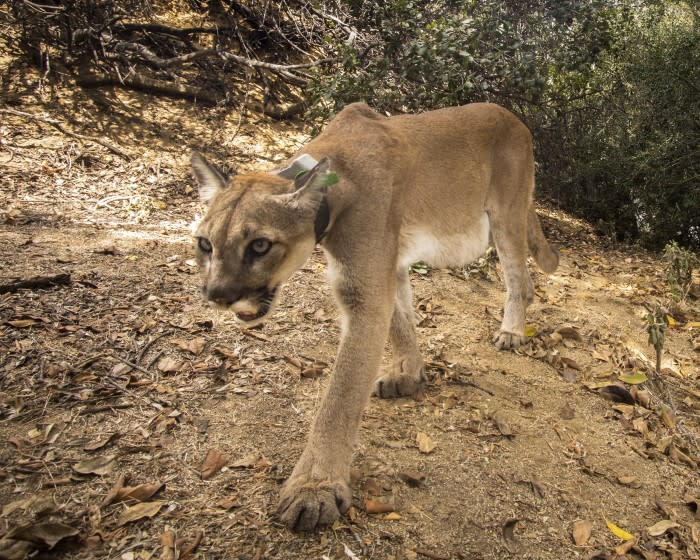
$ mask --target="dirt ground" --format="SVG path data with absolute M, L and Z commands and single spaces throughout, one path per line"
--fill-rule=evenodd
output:
M 231 318 L 208 309 L 200 298 L 189 227 L 201 210 L 187 163 L 191 148 L 242 169 L 269 169 L 309 139 L 304 123 L 277 123 L 234 108 L 211 109 L 124 92 L 52 90 L 27 69 L 4 60 L 0 123 L 0 285 L 0 507 L 0 558 L 131 559 L 437 559 L 700 558 L 699 484 L 700 306 L 695 298 L 670 307 L 661 374 L 654 372 L 654 350 L 647 342 L 645 305 L 670 302 L 663 257 L 611 246 L 595 236 L 589 226 L 551 209 L 539 208 L 548 238 L 561 249 L 561 267 L 550 277 L 532 269 L 538 297 L 527 313 L 531 342 L 517 352 L 498 352 L 489 341 L 499 324 L 504 293 L 498 267 L 486 259 L 465 270 L 419 270 L 412 274 L 420 343 L 428 364 L 429 382 L 420 398 L 371 402 L 366 410 L 353 466 L 354 507 L 334 527 L 315 534 L 293 534 L 278 523 L 274 515 L 279 487 L 292 469 L 333 366 L 339 328 L 320 250 L 290 281 L 273 321 L 258 330 L 242 330 Z M 54 287 L 13 289 L 12 281 L 66 274 Z M 384 513 L 368 513 L 379 501 Z

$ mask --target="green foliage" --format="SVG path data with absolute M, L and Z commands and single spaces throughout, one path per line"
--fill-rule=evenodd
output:
M 700 162 L 698 158 L 700 110 L 699 84 L 700 44 L 697 15 L 685 4 L 666 3 L 661 7 L 637 12 L 634 17 L 621 21 L 615 42 L 590 77 L 589 84 L 592 94 L 560 114 L 553 130 L 566 132 L 565 144 L 558 133 L 546 139 L 549 157 L 542 158 L 545 191 L 566 207 L 593 221 L 612 224 L 618 238 L 637 242 L 659 250 L 671 239 L 690 247 L 700 247 Z
M 598 0 L 546 2 L 454 1 L 417 1 L 395 0 L 391 2 L 366 1 L 347 2 L 356 16 L 355 22 L 364 40 L 349 45 L 339 42 L 337 47 L 343 58 L 343 72 L 332 70 L 321 78 L 311 91 L 315 115 L 328 116 L 349 102 L 362 99 L 379 109 L 414 111 L 488 99 L 522 107 L 542 99 L 551 76 L 561 72 L 588 71 L 600 51 L 611 41 L 606 11 Z
M 423 261 L 418 261 L 410 265 L 409 270 L 414 273 L 422 275 L 428 275 L 431 270 L 431 268 L 428 264 Z
M 692 251 L 680 247 L 675 241 L 666 245 L 664 252 L 666 263 L 667 278 L 675 299 L 678 301 L 685 299 L 693 283 L 693 270 L 700 265 L 700 260 Z
M 654 347 L 656 355 L 656 372 L 660 374 L 661 368 L 661 359 L 665 342 L 665 335 L 669 322 L 668 317 L 669 311 L 657 303 L 653 308 L 648 308 L 648 313 L 646 317 L 646 329 L 648 333 L 648 343 Z
M 566 209 L 599 224 L 617 238 L 660 250 L 671 239 L 687 247 L 700 247 L 700 165 L 698 136 L 700 132 L 700 50 L 697 3 L 656 0 L 579 1 L 414 0 L 345 0 L 358 36 L 351 43 L 328 39 L 343 60 L 341 71 L 331 68 L 320 74 L 310 89 L 313 116 L 327 118 L 351 101 L 363 100 L 378 109 L 390 112 L 412 112 L 477 101 L 494 101 L 511 109 L 531 127 L 536 144 L 539 192 Z

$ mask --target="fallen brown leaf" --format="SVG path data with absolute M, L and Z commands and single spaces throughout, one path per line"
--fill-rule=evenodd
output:
M 227 498 L 223 498 L 216 503 L 217 506 L 227 510 L 239 507 L 241 507 L 242 503 L 237 495 L 235 495 Z
M 245 456 L 230 463 L 230 468 L 254 468 L 259 461 L 261 460 L 262 456 L 258 453 L 252 453 Z
M 183 539 L 178 539 L 178 547 L 181 552 L 178 560 L 187 560 L 191 557 L 193 552 L 197 549 L 203 538 L 204 533 L 201 529 L 196 532 L 194 539 L 189 543 Z
M 634 547 L 636 543 L 635 539 L 624 542 L 614 548 L 614 550 L 616 555 L 621 556 L 625 555 Z
M 160 543 L 163 548 L 160 556 L 160 560 L 177 560 L 176 541 L 176 536 L 174 531 L 170 530 L 166 530 L 160 537 Z
M 143 502 L 149 499 L 164 488 L 166 484 L 160 483 L 154 483 L 152 484 L 143 484 L 133 487 L 124 487 L 119 489 L 113 501 L 116 502 L 124 502 L 128 504 L 139 502 Z
M 575 328 L 568 326 L 557 328 L 554 332 L 560 334 L 563 338 L 567 338 L 581 342 L 583 339 L 581 335 Z
M 123 488 L 126 482 L 126 476 L 122 473 L 109 491 L 103 500 L 101 504 L 103 507 L 108 505 L 112 503 L 121 489 Z
M 26 510 L 30 504 L 33 498 L 23 498 L 13 501 L 4 505 L 0 516 L 5 517 L 9 516 L 15 511 L 19 509 Z
M 577 371 L 581 371 L 581 366 L 574 360 L 570 358 L 563 356 L 560 357 L 562 363 L 566 366 L 572 369 Z
M 322 376 L 325 368 L 314 366 L 313 367 L 303 368 L 301 371 L 300 375 L 305 378 L 316 378 Z
M 509 420 L 508 416 L 502 410 L 496 410 L 491 416 L 491 418 L 495 424 L 499 432 L 504 436 L 510 438 L 514 437 L 514 433 Z
M 160 371 L 164 373 L 176 373 L 182 369 L 183 363 L 179 361 L 174 358 L 167 356 L 163 356 L 158 362 L 157 366 Z
M 294 356 L 284 354 L 283 358 L 284 360 L 291 365 L 300 369 L 305 366 L 304 365 L 300 359 Z
M 405 470 L 399 473 L 399 478 L 408 485 L 412 487 L 418 487 L 423 486 L 426 480 L 426 476 L 424 474 L 414 471 L 409 470 Z
M 116 455 L 105 455 L 81 461 L 73 465 L 73 470 L 81 474 L 93 474 L 101 476 L 111 473 L 116 464 L 114 458 L 115 460 Z
M 90 452 L 96 451 L 104 447 L 114 440 L 120 436 L 119 432 L 115 432 L 110 434 L 92 442 L 85 445 L 82 450 Z
M 632 424 L 633 428 L 644 436 L 648 436 L 649 432 L 648 423 L 644 418 L 639 417 L 632 420 Z
M 237 350 L 233 350 L 224 346 L 218 345 L 213 347 L 213 351 L 223 356 L 232 360 L 238 360 L 239 355 Z
M 429 435 L 423 432 L 417 432 L 416 437 L 416 443 L 418 448 L 421 453 L 429 454 L 436 448 L 437 444 L 431 439 Z
M 198 337 L 190 340 L 186 340 L 177 338 L 171 340 L 171 343 L 180 348 L 195 355 L 199 355 L 203 350 L 206 344 L 206 340 L 202 337 Z
M 505 545 L 508 550 L 511 554 L 515 553 L 518 547 L 518 544 L 514 534 L 515 528 L 520 520 L 516 518 L 512 518 L 507 520 L 502 527 L 502 533 Z
M 369 495 L 374 496 L 378 496 L 382 493 L 382 489 L 375 479 L 371 478 L 368 478 L 363 485 L 365 491 Z
M 25 525 L 12 529 L 6 534 L 4 538 L 18 541 L 25 541 L 51 549 L 59 542 L 65 539 L 79 534 L 79 530 L 66 524 L 55 522 L 45 522 Z
M 417 547 L 412 550 L 418 554 L 424 556 L 433 560 L 450 560 L 453 556 L 439 553 L 433 551 L 422 547 Z
M 39 323 L 39 321 L 34 319 L 18 319 L 16 320 L 9 320 L 5 323 L 16 328 L 26 328 L 35 325 Z
M 574 542 L 577 546 L 581 546 L 585 545 L 588 541 L 591 535 L 592 529 L 592 523 L 587 520 L 578 520 L 573 523 L 572 534 Z
M 15 540 L 7 538 L 2 538 L 0 541 L 0 557 L 3 560 L 24 560 L 29 557 L 30 554 L 36 550 L 36 546 L 32 542 Z
M 618 482 L 624 486 L 628 486 L 632 488 L 640 488 L 641 484 L 638 479 L 634 476 L 623 476 L 618 476 Z
M 649 535 L 655 537 L 662 535 L 670 529 L 677 527 L 679 527 L 679 524 L 670 520 L 662 520 L 647 528 L 646 530 Z
M 117 521 L 117 526 L 120 527 L 126 524 L 148 517 L 153 517 L 158 514 L 161 509 L 167 502 L 163 500 L 157 501 L 140 503 L 128 508 L 121 513 Z
M 228 460 L 225 456 L 216 450 L 213 449 L 209 450 L 205 459 L 200 469 L 201 475 L 204 480 L 211 478 L 215 474 L 224 466 L 227 464 Z
M 693 494 L 687 494 L 684 496 L 684 500 L 687 506 L 691 509 L 694 514 L 696 520 L 700 520 L 700 499 L 696 498 Z
M 686 454 L 679 449 L 675 444 L 671 443 L 668 449 L 668 454 L 670 458 L 676 462 L 685 464 L 693 469 L 697 468 L 697 463 Z
M 675 413 L 670 407 L 664 404 L 660 408 L 659 413 L 663 422 L 666 426 L 672 430 L 674 430 L 676 426 L 677 421 Z
M 651 393 L 645 389 L 641 389 L 635 386 L 630 389 L 630 392 L 634 398 L 639 404 L 645 408 L 648 408 L 651 403 Z

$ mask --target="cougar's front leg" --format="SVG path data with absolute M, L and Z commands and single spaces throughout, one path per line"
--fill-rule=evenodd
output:
M 361 417 L 371 391 L 371 387 L 380 363 L 384 343 L 386 339 L 391 315 L 393 282 L 379 283 L 376 277 L 363 279 L 345 276 L 333 282 L 343 315 L 342 335 L 334 371 L 312 427 L 307 444 L 290 477 L 283 486 L 278 512 L 282 521 L 293 530 L 307 531 L 333 523 L 350 505 L 349 469 Z
M 412 395 L 416 393 L 424 381 L 424 367 L 423 360 L 417 345 L 415 326 L 415 317 L 408 269 L 404 268 L 397 271 L 397 283 L 396 294 L 389 335 L 394 358 L 392 372 L 379 377 L 375 383 L 373 394 L 381 398 L 393 398 Z

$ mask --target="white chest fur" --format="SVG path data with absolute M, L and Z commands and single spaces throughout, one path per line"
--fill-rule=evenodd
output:
M 484 253 L 488 246 L 489 238 L 489 223 L 487 214 L 483 213 L 470 227 L 459 233 L 437 236 L 426 225 L 416 226 L 405 226 L 400 233 L 399 267 L 406 267 L 417 261 L 423 261 L 434 267 L 441 268 L 451 266 L 461 266 L 471 262 Z

